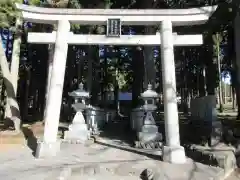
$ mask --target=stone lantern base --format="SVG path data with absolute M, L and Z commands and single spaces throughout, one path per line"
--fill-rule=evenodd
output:
M 144 119 L 144 124 L 141 128 L 141 131 L 137 133 L 138 138 L 139 142 L 138 141 L 136 146 L 137 146 L 140 148 L 145 148 L 149 149 L 150 148 L 152 149 L 161 148 L 162 142 L 162 134 L 158 132 L 158 128 L 155 123 L 154 119 L 151 112 L 147 112 L 147 113 Z
M 145 143 L 149 142 L 160 141 L 162 140 L 162 136 L 161 133 L 158 132 L 158 127 L 155 125 L 145 125 L 142 127 L 142 131 L 140 132 L 138 132 L 138 137 L 139 141 L 143 142 L 147 142 Z
M 73 123 L 69 126 L 69 130 L 65 132 L 64 137 L 65 140 L 78 143 L 86 143 L 90 138 L 90 133 L 89 131 L 83 115 L 81 111 L 78 111 L 75 116 L 73 120 Z

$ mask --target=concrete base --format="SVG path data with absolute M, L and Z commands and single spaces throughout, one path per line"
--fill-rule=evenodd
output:
M 69 126 L 69 131 L 65 131 L 64 135 L 64 139 L 66 140 L 70 140 L 71 142 L 75 141 L 79 143 L 83 143 L 83 144 L 87 142 L 90 138 L 90 131 L 89 131 L 87 126 L 86 124 L 78 123 L 73 123 L 73 124 Z
M 60 150 L 61 143 L 62 142 L 58 140 L 55 142 L 51 143 L 47 143 L 43 141 L 42 142 L 38 142 L 38 144 L 35 155 L 36 158 L 42 158 L 53 157 L 57 155 Z
M 171 147 L 167 146 L 164 146 L 163 149 L 163 161 L 175 164 L 182 164 L 186 163 L 186 157 L 184 147 L 180 146 Z

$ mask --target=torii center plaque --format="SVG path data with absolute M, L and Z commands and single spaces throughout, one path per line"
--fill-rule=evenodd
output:
M 107 22 L 107 37 L 120 37 L 121 33 L 121 20 L 119 19 L 108 19 Z

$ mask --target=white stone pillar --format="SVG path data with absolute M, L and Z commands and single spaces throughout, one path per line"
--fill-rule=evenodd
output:
M 163 160 L 172 163 L 176 163 L 178 164 L 186 162 L 185 152 L 184 148 L 180 145 L 179 128 L 178 109 L 177 105 L 176 82 L 175 71 L 174 50 L 173 43 L 172 26 L 172 22 L 169 20 L 165 20 L 161 22 L 161 51 L 162 73 L 163 84 L 164 104 L 164 115 L 165 123 L 166 145 L 163 149 Z
M 36 157 L 42 157 L 55 156 L 60 149 L 60 143 L 57 139 L 58 129 L 59 123 L 60 111 L 62 99 L 62 94 L 64 82 L 66 63 L 68 47 L 67 39 L 69 37 L 67 36 L 70 30 L 70 25 L 69 21 L 65 20 L 58 21 L 58 26 L 56 36 L 55 48 L 53 61 L 53 65 L 50 85 L 49 88 L 49 92 L 46 105 L 46 113 L 44 118 L 45 124 L 43 141 L 39 143 L 37 148 Z
M 52 72 L 53 63 L 54 51 L 54 45 L 52 44 L 50 44 L 48 48 L 48 54 L 49 52 L 48 59 L 48 64 L 47 79 L 46 89 L 45 98 L 45 102 L 44 117 L 46 113 L 46 106 L 47 100 L 49 93 L 50 84 Z

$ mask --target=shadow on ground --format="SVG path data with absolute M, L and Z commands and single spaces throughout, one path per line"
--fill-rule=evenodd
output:
M 22 127 L 22 131 L 27 142 L 27 145 L 32 151 L 33 156 L 35 156 L 36 151 L 37 147 L 37 139 L 34 134 L 32 130 L 26 127 Z
M 130 126 L 129 121 L 123 118 L 124 119 L 119 119 L 108 123 L 103 129 L 99 136 L 100 138 L 100 139 L 96 138 L 95 143 L 100 144 L 107 147 L 114 148 L 134 153 L 138 154 L 143 155 L 152 159 L 158 160 L 162 160 L 162 156 L 154 154 L 157 150 L 149 149 L 141 149 L 135 148 L 136 134 L 130 130 Z M 99 140 L 101 139 L 102 138 L 106 140 L 103 141 Z
M 102 142 L 101 142 L 97 140 L 96 139 L 95 143 L 105 146 L 112 148 L 118 149 L 134 153 L 145 156 L 152 159 L 157 160 L 162 160 L 162 156 L 158 155 L 151 154 L 151 151 L 149 154 L 146 150 L 146 152 L 137 150 L 136 148 L 130 148 L 126 146 L 127 147 L 120 146 L 113 144 Z

